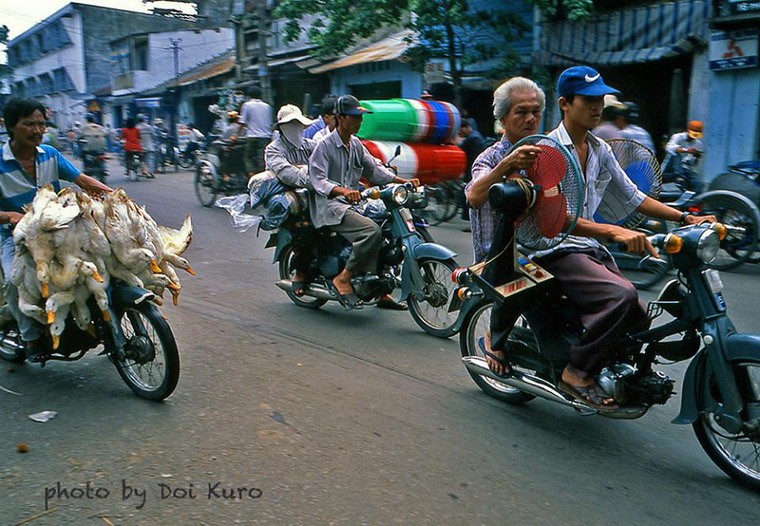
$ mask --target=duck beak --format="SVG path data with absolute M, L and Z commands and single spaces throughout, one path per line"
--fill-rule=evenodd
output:
M 104 283 L 104 280 L 97 270 L 95 270 L 92 275 L 92 277 L 96 282 L 100 283 Z
M 60 341 L 60 337 L 57 335 L 51 335 L 52 341 L 52 346 L 53 350 L 57 350 L 58 346 L 59 348 Z
M 40 283 L 42 297 L 46 299 L 49 297 L 49 288 L 47 283 L 45 282 L 41 282 L 41 285 Z
M 109 322 L 110 322 L 111 318 L 110 311 L 108 310 L 103 310 L 101 311 L 104 321 Z
M 154 259 L 151 259 L 149 265 L 151 269 L 154 273 L 160 273 L 163 271 L 162 270 L 158 265 Z
M 188 273 L 194 276 L 196 276 L 196 272 L 192 269 L 192 267 L 188 265 L 185 269 Z
M 53 311 L 48 311 L 47 314 L 47 324 L 50 325 L 54 323 L 55 321 L 55 312 Z

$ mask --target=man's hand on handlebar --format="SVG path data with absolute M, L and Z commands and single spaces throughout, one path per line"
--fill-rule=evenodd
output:
M 706 222 L 713 223 L 717 222 L 717 218 L 713 215 L 698 216 L 694 215 L 686 215 L 684 219 L 684 225 L 698 225 Z
M 415 178 L 409 179 L 408 180 L 397 177 L 394 180 L 395 183 L 403 184 L 406 183 L 410 183 L 416 188 L 420 186 L 420 182 L 419 179 Z
M 645 233 L 616 226 L 610 236 L 610 240 L 625 246 L 626 252 L 633 253 L 639 253 L 648 252 L 654 257 L 659 259 L 659 253 L 656 248 L 652 245 Z
M 337 186 L 332 190 L 336 197 L 344 197 L 349 203 L 354 204 L 361 202 L 361 193 L 357 190 Z

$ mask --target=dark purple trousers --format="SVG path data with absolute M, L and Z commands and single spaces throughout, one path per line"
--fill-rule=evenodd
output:
M 618 350 L 613 344 L 628 332 L 644 329 L 649 323 L 643 306 L 634 287 L 620 272 L 611 256 L 601 249 L 590 249 L 584 252 L 565 252 L 537 260 L 538 264 L 554 275 L 561 291 L 577 309 L 584 331 L 579 341 L 570 347 L 570 360 L 568 369 L 583 378 L 593 377 L 613 358 Z M 503 349 L 509 332 L 520 313 L 506 305 L 502 306 L 495 305 L 491 316 L 492 348 Z

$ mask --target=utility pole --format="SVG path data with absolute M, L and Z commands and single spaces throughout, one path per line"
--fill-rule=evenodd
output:
M 173 52 L 174 72 L 174 79 L 172 111 L 172 132 L 176 140 L 178 137 L 178 121 L 179 91 L 178 79 L 179 77 L 179 53 L 182 48 L 180 46 L 182 39 L 180 38 L 170 38 L 170 48 Z
M 267 39 L 269 35 L 271 23 L 267 11 L 267 6 L 268 0 L 257 0 L 256 9 L 258 28 L 258 74 L 261 85 L 262 93 L 262 99 L 269 104 L 273 104 L 271 89 L 271 80 L 268 67 L 267 44 Z

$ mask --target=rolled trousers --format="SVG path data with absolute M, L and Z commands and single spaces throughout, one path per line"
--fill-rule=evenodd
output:
M 346 269 L 352 272 L 368 272 L 373 273 L 377 271 L 377 262 L 382 240 L 382 233 L 379 225 L 372 220 L 349 208 L 341 224 L 329 226 L 333 231 L 339 234 L 352 243 L 352 252 L 346 264 Z

